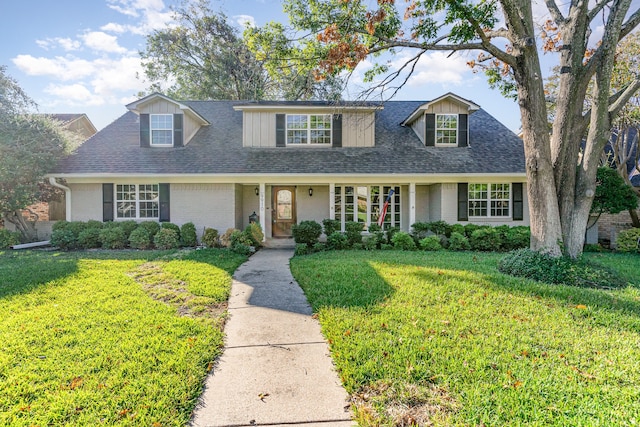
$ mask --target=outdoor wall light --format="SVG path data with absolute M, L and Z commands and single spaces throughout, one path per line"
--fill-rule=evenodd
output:
M 255 190 L 255 195 L 258 196 L 259 194 L 259 187 L 256 186 L 254 192 Z
M 310 197 L 313 196 L 313 188 L 310 187 L 308 191 L 308 193 Z

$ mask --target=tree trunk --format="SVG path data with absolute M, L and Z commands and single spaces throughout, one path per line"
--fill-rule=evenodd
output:
M 640 220 L 639 220 L 637 211 L 634 209 L 630 209 L 629 212 L 629 214 L 631 218 L 632 224 L 634 228 L 640 228 Z
M 8 222 L 13 223 L 17 230 L 22 234 L 24 242 L 33 242 L 38 240 L 37 230 L 35 226 L 37 221 L 30 221 L 25 218 L 20 210 L 17 210 L 9 213 L 3 214 L 3 218 Z
M 535 201 L 530 204 L 531 249 L 557 256 L 562 254 L 560 244 L 562 235 L 560 218 L 557 199 L 554 172 L 552 165 L 546 103 L 539 61 L 535 44 L 531 45 L 514 46 L 514 55 L 516 62 L 513 71 L 518 90 L 518 101 L 520 108 L 525 152 L 528 200 Z M 510 28 L 520 28 L 521 23 L 533 22 L 524 15 L 521 22 Z M 531 13 L 530 6 L 521 9 L 518 13 L 523 14 Z M 533 34 L 533 28 L 522 28 L 525 33 Z M 513 35 L 513 40 L 517 39 L 517 35 Z

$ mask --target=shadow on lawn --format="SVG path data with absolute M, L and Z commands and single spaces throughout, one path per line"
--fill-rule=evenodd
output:
M 69 252 L 47 251 L 0 251 L 0 298 L 5 298 L 17 294 L 27 293 L 46 283 L 63 278 L 78 272 L 78 261 L 82 259 L 112 259 L 145 260 L 149 261 L 155 259 L 160 255 L 167 252 L 155 251 L 120 251 L 99 250 L 95 251 L 77 251 Z
M 21 252 L 7 252 L 0 252 L 0 298 L 5 298 L 16 294 L 27 293 L 46 283 L 76 273 L 77 269 L 78 257 L 60 253 L 31 251 Z

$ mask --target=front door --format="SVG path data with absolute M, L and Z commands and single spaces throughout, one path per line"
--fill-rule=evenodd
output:
M 286 187 L 273 187 L 272 192 L 273 196 L 272 205 L 272 218 L 273 222 L 272 233 L 272 237 L 288 238 L 292 237 L 291 226 L 296 223 L 295 187 L 288 186 Z

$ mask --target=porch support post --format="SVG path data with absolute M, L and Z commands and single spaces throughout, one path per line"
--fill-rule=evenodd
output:
M 263 242 L 266 241 L 266 210 L 265 198 L 266 194 L 266 185 L 262 181 L 259 185 L 259 219 L 260 225 L 263 231 Z
M 407 229 L 408 232 L 411 227 L 416 221 L 416 185 L 414 181 L 409 184 L 409 223 Z
M 333 220 L 334 218 L 335 220 L 335 183 L 330 183 L 329 186 L 329 218 Z

